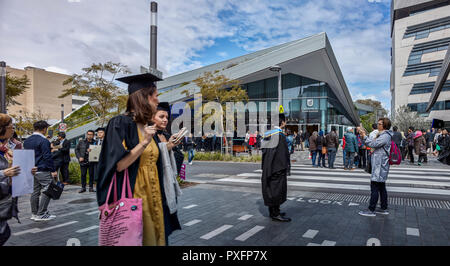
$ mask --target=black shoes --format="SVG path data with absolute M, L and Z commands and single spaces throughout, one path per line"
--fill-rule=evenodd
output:
M 271 217 L 273 221 L 284 222 L 290 222 L 291 220 L 291 218 L 288 218 L 281 215 L 281 212 L 280 215 L 276 216 L 271 216 Z
M 82 193 L 86 192 L 86 188 L 82 188 L 78 193 Z

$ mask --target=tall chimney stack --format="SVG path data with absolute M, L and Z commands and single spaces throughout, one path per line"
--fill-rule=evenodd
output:
M 150 45 L 150 68 L 153 68 L 155 71 L 157 68 L 157 3 L 153 1 L 151 3 L 151 24 Z

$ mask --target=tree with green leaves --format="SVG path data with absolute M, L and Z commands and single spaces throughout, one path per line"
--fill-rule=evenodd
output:
M 70 88 L 64 90 L 62 95 L 59 96 L 60 99 L 73 94 L 88 97 L 89 104 L 93 110 L 98 116 L 101 125 L 104 126 L 111 116 L 115 114 L 115 112 L 111 110 L 116 110 L 121 102 L 121 98 L 118 96 L 123 94 L 122 90 L 113 83 L 118 73 L 127 74 L 131 73 L 126 66 L 120 63 L 107 62 L 105 63 L 92 64 L 90 67 L 81 69 L 85 73 L 79 74 L 75 74 L 63 82 L 63 85 L 71 84 Z
M 376 109 L 380 109 L 381 111 L 381 116 L 383 117 L 387 116 L 388 112 L 386 109 L 384 109 L 380 101 L 378 101 L 370 99 L 359 99 L 355 102 L 362 104 L 370 106 L 375 108 Z
M 226 129 L 226 102 L 248 102 L 248 97 L 247 92 L 241 88 L 239 80 L 234 80 L 230 79 L 224 75 L 219 73 L 219 71 L 215 71 L 214 73 L 210 72 L 206 72 L 193 81 L 200 90 L 202 97 L 202 107 L 209 102 L 217 102 L 222 106 L 223 114 L 223 129 Z M 197 118 L 201 118 L 203 123 L 210 117 L 216 114 L 215 113 L 204 115 L 200 110 L 193 115 Z M 187 96 L 193 96 L 189 90 L 181 91 Z M 191 109 L 193 109 L 193 102 L 189 102 Z M 228 140 L 226 145 L 228 153 Z
M 392 125 L 398 127 L 399 131 L 403 132 L 407 132 L 409 127 L 412 126 L 416 129 L 420 130 L 422 129 L 426 129 L 431 127 L 431 121 L 426 121 L 428 120 L 424 117 L 420 116 L 417 112 L 411 111 L 411 109 L 406 105 L 404 105 L 397 108 L 393 117 Z
M 30 81 L 26 75 L 24 75 L 21 77 L 16 77 L 12 76 L 7 73 L 6 78 L 6 106 L 15 105 L 21 105 L 20 103 L 15 100 L 15 97 L 19 96 L 24 93 L 26 89 L 30 86 Z
M 22 112 L 21 111 L 19 115 L 11 115 L 12 118 L 14 118 L 16 127 L 15 131 L 19 137 L 25 136 L 33 134 L 34 129 L 33 126 L 34 123 L 42 120 L 47 121 L 49 120 L 49 116 L 44 114 L 40 108 L 35 112 L 30 112 L 26 111 Z
M 373 113 L 367 113 L 369 114 L 362 115 L 360 116 L 360 120 L 363 127 L 370 133 L 372 130 L 373 132 L 372 125 L 374 122 L 375 124 L 375 114 Z

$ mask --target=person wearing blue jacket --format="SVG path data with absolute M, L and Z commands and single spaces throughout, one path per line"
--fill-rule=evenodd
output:
M 353 166 L 355 153 L 359 152 L 358 151 L 358 147 L 356 135 L 353 132 L 353 128 L 348 128 L 345 137 L 346 144 L 345 145 L 346 158 L 344 168 L 344 170 L 354 170 Z
M 50 201 L 50 197 L 43 193 L 41 194 L 41 190 L 46 189 L 57 175 L 52 156 L 50 142 L 45 136 L 50 125 L 45 121 L 38 121 L 33 124 L 34 132 L 31 136 L 26 139 L 24 143 L 24 149 L 34 150 L 35 156 L 35 162 L 37 169 L 37 171 L 34 177 L 34 189 L 30 199 L 32 215 L 31 219 L 35 221 L 46 221 L 54 219 L 57 216 L 51 215 L 48 211 L 48 206 Z

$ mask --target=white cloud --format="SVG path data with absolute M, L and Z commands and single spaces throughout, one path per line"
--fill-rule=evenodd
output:
M 149 1 L 139 1 L 107 0 L 78 1 L 76 6 L 67 1 L 44 0 L 40 1 L 26 0 L 2 1 L 0 11 L 2 36 L 8 36 L 0 39 L 0 49 L 8 66 L 21 67 L 31 60 L 37 67 L 54 66 L 72 73 L 78 73 L 90 64 L 109 61 L 120 62 L 129 66 L 133 72 L 138 73 L 140 65 L 149 66 L 149 51 L 150 21 Z M 159 1 L 158 56 L 158 66 L 166 76 L 201 66 L 197 52 L 213 45 L 215 39 L 230 36 L 234 33 L 228 26 L 217 17 L 219 12 L 225 6 L 221 1 L 213 2 L 205 0 L 197 0 L 188 2 L 180 0 Z
M 205 0 L 172 0 L 158 2 L 158 67 L 167 76 L 203 66 L 198 53 L 214 45 L 218 38 L 229 38 L 239 46 L 250 52 L 293 40 L 302 38 L 325 31 L 328 35 L 332 46 L 345 79 L 348 84 L 360 82 L 375 82 L 389 80 L 390 64 L 390 53 L 389 16 L 376 9 L 378 5 L 370 5 L 367 1 L 353 0 L 323 0 L 281 1 L 259 0 L 246 1 L 236 0 L 221 1 Z M 94 63 L 110 61 L 125 63 L 134 72 L 138 74 L 140 65 L 149 66 L 149 1 L 105 0 L 82 1 L 78 0 L 59 1 L 47 0 L 36 1 L 30 0 L 2 1 L 0 12 L 0 28 L 5 38 L 0 38 L 0 49 L 5 60 L 10 66 L 22 67 L 32 61 L 34 66 L 44 68 L 48 66 L 72 73 L 79 73 L 82 68 Z M 217 54 L 225 58 L 228 54 L 224 50 Z M 388 5 L 388 0 L 381 2 Z

